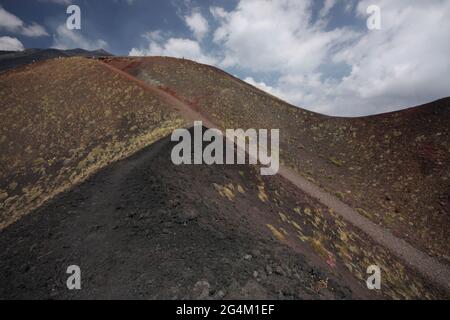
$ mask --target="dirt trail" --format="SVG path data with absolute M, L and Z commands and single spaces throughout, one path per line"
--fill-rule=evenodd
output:
M 81 184 L 58 196 L 12 225 L 0 232 L 0 299 L 250 299 L 346 299 L 377 298 L 376 294 L 363 289 L 363 284 L 352 277 L 346 278 L 312 259 L 274 240 L 260 220 L 273 218 L 265 204 L 254 201 L 250 192 L 238 202 L 226 201 L 210 186 L 214 183 L 225 184 L 238 181 L 241 169 L 249 179 L 257 177 L 252 166 L 176 166 L 168 162 L 174 144 L 166 137 L 132 156 L 103 169 Z M 74 264 L 80 266 L 82 290 L 70 291 L 66 288 L 66 267 Z M 243 186 L 249 189 L 254 180 Z M 260 210 L 248 215 L 258 206 Z
M 448 267 L 421 251 L 415 248 L 402 239 L 396 237 L 389 231 L 374 223 L 361 215 L 355 210 L 335 197 L 296 173 L 290 168 L 280 166 L 279 174 L 291 182 L 302 190 L 307 194 L 315 198 L 341 216 L 346 220 L 369 236 L 376 242 L 388 249 L 395 255 L 403 261 L 439 286 L 450 292 L 450 271 Z
M 446 266 L 435 259 L 429 256 L 422 251 L 415 248 L 402 239 L 396 237 L 389 231 L 383 228 L 362 216 L 356 211 L 335 197 L 309 181 L 290 168 L 280 165 L 279 175 L 283 177 L 295 185 L 307 194 L 315 198 L 341 216 L 348 222 L 361 230 L 376 242 L 388 249 L 396 256 L 434 283 L 438 286 L 450 292 L 450 269 Z M 120 74 L 144 88 L 150 90 L 171 104 L 185 117 L 190 121 L 202 121 L 205 127 L 223 129 L 213 123 L 184 102 L 162 90 L 143 81 L 134 77 L 127 73 L 107 63 L 101 62 L 108 68 Z

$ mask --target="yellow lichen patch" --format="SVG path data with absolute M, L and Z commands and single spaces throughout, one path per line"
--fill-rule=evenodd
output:
M 344 264 L 350 272 L 354 272 L 353 271 L 354 268 L 352 264 L 348 262 L 344 262 Z
M 283 233 L 281 232 L 276 228 L 272 225 L 270 224 L 265 225 L 270 229 L 273 235 L 280 241 L 284 241 L 285 239 L 285 237 Z
M 295 221 L 291 221 L 291 223 L 297 230 L 301 230 L 300 224 L 299 226 Z
M 0 190 L 0 200 L 3 200 L 7 198 L 8 197 L 8 193 L 2 190 Z
M 357 208 L 356 211 L 362 215 L 369 218 L 372 218 L 370 214 L 368 212 L 361 208 Z
M 321 224 L 322 220 L 321 220 L 320 216 L 316 215 L 314 217 L 314 221 L 312 223 L 316 228 L 320 228 L 319 227 Z
M 246 193 L 245 192 L 244 188 L 240 185 L 238 183 L 237 188 L 238 192 L 242 194 Z
M 338 250 L 338 254 L 344 261 L 351 260 L 351 256 L 349 251 L 348 250 L 346 246 L 336 245 L 336 247 Z
M 258 186 L 258 198 L 263 202 L 267 202 L 269 199 L 267 193 L 266 193 L 263 185 L 259 185 L 261 186 Z
M 306 215 L 311 216 L 311 214 L 312 212 L 310 208 L 306 207 L 304 210 L 304 212 Z
M 33 186 L 35 187 L 25 187 L 23 190 L 23 192 L 25 196 L 28 200 L 29 201 L 36 199 L 42 192 L 42 188 L 38 186 Z
M 294 211 L 295 212 L 298 214 L 301 214 L 301 209 L 299 207 L 296 207 L 293 209 Z
M 287 216 L 282 213 L 280 212 L 278 213 L 280 217 L 283 222 L 289 222 L 289 219 L 286 217 Z
M 346 242 L 348 241 L 348 237 L 346 233 L 341 230 L 339 230 L 339 237 L 342 241 Z
M 343 161 L 338 159 L 334 157 L 330 157 L 329 160 L 330 162 L 336 166 L 341 167 L 343 165 Z
M 344 200 L 345 196 L 343 192 L 337 191 L 336 193 L 335 191 L 335 196 L 341 200 Z
M 310 238 L 309 240 L 312 247 L 317 254 L 326 259 L 328 259 L 330 254 L 328 250 L 326 249 L 321 240 L 321 239 L 314 238 Z
M 309 241 L 309 237 L 305 236 L 304 234 L 299 231 L 297 237 L 303 242 L 307 242 Z
M 222 197 L 226 197 L 228 200 L 233 201 L 234 197 L 235 199 L 234 188 L 232 184 L 230 184 L 227 186 L 222 186 L 215 183 L 213 185 L 214 187 L 219 193 Z
M 358 253 L 359 255 L 360 251 L 357 246 L 353 245 L 350 245 L 348 248 L 350 251 L 351 252 L 357 255 Z
M 285 235 L 288 236 L 289 234 L 284 228 L 280 227 L 281 232 Z
M 18 184 L 17 182 L 13 182 L 9 184 L 8 188 L 11 190 L 15 190 L 18 185 Z

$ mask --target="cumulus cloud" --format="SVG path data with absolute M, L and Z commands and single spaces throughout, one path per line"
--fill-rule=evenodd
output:
M 403 106 L 411 106 L 449 95 L 450 71 L 450 44 L 448 40 L 450 36 L 450 22 L 448 18 L 450 14 L 450 3 L 446 1 L 432 1 L 411 3 L 404 0 L 395 2 L 385 0 L 377 2 L 382 11 L 382 29 L 374 32 L 367 32 L 356 41 L 333 56 L 333 61 L 345 63 L 351 67 L 351 73 L 342 79 L 337 88 L 337 93 L 345 93 L 363 108 L 365 102 L 369 109 L 385 111 L 390 110 Z M 372 2 L 362 0 L 357 7 L 357 12 L 361 17 L 365 17 L 366 9 Z
M 32 24 L 28 26 L 24 26 L 21 33 L 26 36 L 30 37 L 34 37 L 47 36 L 49 35 L 45 29 L 40 25 L 36 23 L 32 23 Z
M 192 32 L 197 40 L 201 41 L 208 32 L 209 30 L 209 26 L 208 22 L 198 10 L 194 10 L 189 16 L 185 16 L 185 22 Z
M 0 6 L 0 28 L 6 29 L 10 31 L 18 30 L 19 29 L 23 26 L 23 22 L 21 19 L 5 10 L 4 8 Z
M 129 53 L 130 56 L 167 56 L 190 59 L 198 62 L 212 65 L 219 63 L 216 57 L 208 53 L 202 48 L 201 43 L 202 40 L 209 31 L 209 26 L 208 22 L 203 16 L 198 9 L 194 9 L 191 14 L 183 17 L 184 21 L 192 32 L 194 39 L 175 37 L 169 36 L 171 35 L 160 30 L 156 30 L 144 33 L 142 36 L 148 41 L 148 45 L 146 47 L 136 48 L 132 48 Z
M 5 36 L 1 37 L 0 38 L 0 50 L 5 51 L 23 51 L 24 49 L 24 47 L 22 43 L 16 38 Z
M 48 36 L 47 31 L 40 25 L 36 23 L 32 23 L 31 25 L 27 25 L 18 17 L 11 13 L 7 11 L 2 7 L 0 5 L 0 28 L 8 31 L 12 33 L 16 33 L 24 35 L 30 37 L 35 37 Z
M 52 47 L 58 49 L 70 49 L 79 48 L 87 50 L 94 50 L 103 48 L 104 49 L 108 47 L 108 45 L 105 40 L 99 39 L 93 40 L 86 37 L 77 30 L 69 30 L 65 25 L 61 25 L 57 27 L 56 32 L 53 36 L 53 43 Z
M 210 7 L 210 12 L 215 19 L 224 19 L 227 15 L 227 13 L 223 8 L 219 7 Z
M 432 0 L 422 2 L 379 0 L 344 1 L 328 0 L 318 3 L 312 0 L 240 0 L 232 11 L 219 7 L 210 7 L 209 16 L 204 16 L 196 9 L 183 19 L 193 33 L 193 39 L 172 37 L 160 31 L 155 31 L 144 35 L 148 44 L 142 48 L 133 48 L 129 55 L 162 55 L 188 58 L 232 70 L 249 83 L 298 106 L 326 114 L 345 116 L 365 115 L 390 111 L 417 105 L 450 95 L 450 40 L 450 1 Z M 382 29 L 371 31 L 366 28 L 367 7 L 374 4 L 381 7 Z M 336 10 L 351 16 L 355 20 L 348 25 L 343 21 L 330 24 Z M 212 41 L 205 37 L 209 31 L 212 35 Z M 259 80 L 260 75 L 264 77 L 265 83 Z
M 319 24 L 311 23 L 311 2 L 290 0 L 270 1 L 248 0 L 240 2 L 235 10 L 226 14 L 220 20 L 220 27 L 215 31 L 214 40 L 217 44 L 224 46 L 225 58 L 222 63 L 223 67 L 238 66 L 244 66 L 252 71 L 261 72 L 283 72 L 294 69 L 303 72 L 310 72 L 320 66 L 326 57 L 328 51 L 334 47 L 354 37 L 354 33 L 346 29 L 337 29 L 329 31 L 322 30 Z
M 170 56 L 174 57 L 191 59 L 202 63 L 209 64 L 214 64 L 217 62 L 213 57 L 205 55 L 202 50 L 200 44 L 196 41 L 190 39 L 176 38 L 171 38 L 159 42 L 151 38 L 147 49 L 141 49 L 133 48 L 128 55 L 133 56 Z
M 377 31 L 342 27 L 329 29 L 324 19 L 338 4 L 334 1 L 325 1 L 317 17 L 313 20 L 312 1 L 281 0 L 277 1 L 241 0 L 235 9 L 229 12 L 215 6 L 209 10 L 220 26 L 214 31 L 214 40 L 224 53 L 219 65 L 225 68 L 234 67 L 250 75 L 264 73 L 272 76 L 273 81 L 269 85 L 250 78 L 246 80 L 297 105 L 321 112 L 336 115 L 363 115 L 388 111 L 419 104 L 450 95 L 450 43 L 449 39 L 450 21 L 450 2 L 438 0 L 423 2 L 375 0 L 382 10 L 382 29 Z M 359 2 L 354 12 L 363 23 L 367 18 L 366 8 L 374 2 L 366 0 Z M 344 9 L 353 12 L 353 2 L 346 2 Z M 336 76 L 336 70 L 343 68 L 349 72 Z
M 324 17 L 328 15 L 333 7 L 336 5 L 336 0 L 325 0 L 322 8 L 319 13 L 319 17 L 323 18 Z
M 153 30 L 155 31 L 150 31 L 143 34 L 142 37 L 143 37 L 149 41 L 162 41 L 164 37 L 164 33 L 160 30 Z

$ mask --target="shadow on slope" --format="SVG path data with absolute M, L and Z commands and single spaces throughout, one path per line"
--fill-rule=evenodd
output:
M 116 163 L 102 170 L 78 186 L 60 195 L 0 232 L 0 246 L 5 249 L 0 253 L 0 298 L 130 298 L 149 299 L 235 298 L 270 299 L 330 298 L 335 299 L 358 298 L 423 298 L 443 297 L 442 293 L 435 291 L 422 279 L 390 255 L 388 251 L 377 246 L 315 200 L 310 198 L 279 176 L 261 177 L 257 166 L 241 165 L 173 165 L 170 156 L 174 144 L 165 138 L 129 158 Z M 383 269 L 383 290 L 378 294 L 365 289 L 366 267 L 375 263 Z M 74 292 L 65 289 L 66 269 L 71 264 L 80 265 L 82 272 L 82 290 Z

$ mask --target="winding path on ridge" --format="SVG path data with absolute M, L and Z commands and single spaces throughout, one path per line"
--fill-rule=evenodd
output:
M 391 232 L 362 216 L 355 210 L 337 198 L 306 179 L 288 167 L 280 165 L 279 175 L 285 178 L 307 194 L 315 198 L 341 216 L 348 222 L 361 230 L 379 244 L 388 249 L 396 256 L 438 286 L 450 293 L 450 268 L 409 244 L 404 240 L 394 236 Z M 110 64 L 100 61 L 104 65 L 111 70 L 118 73 L 123 76 L 136 83 L 143 88 L 150 91 L 165 100 L 184 116 L 189 122 L 202 121 L 204 126 L 210 128 L 225 129 L 218 126 L 201 114 L 194 110 L 189 105 L 159 88 L 151 85 Z

